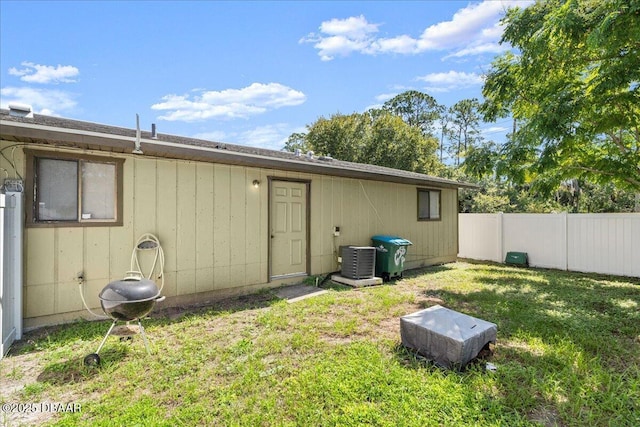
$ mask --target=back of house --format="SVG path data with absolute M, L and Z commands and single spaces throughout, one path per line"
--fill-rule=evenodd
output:
M 40 115 L 22 117 L 4 109 L 0 113 L 0 166 L 6 175 L 5 188 L 23 194 L 21 266 L 24 273 L 18 287 L 22 291 L 24 328 L 31 328 L 87 317 L 79 289 L 83 291 L 90 308 L 100 307 L 98 293 L 110 281 L 121 279 L 130 266 L 132 250 L 139 236 L 149 232 L 159 238 L 164 252 L 165 306 L 206 301 L 301 281 L 307 276 L 325 274 L 339 269 L 338 250 L 343 245 L 369 246 L 373 235 L 397 235 L 413 242 L 406 255 L 406 269 L 455 261 L 458 247 L 457 189 L 467 184 L 416 173 L 298 153 L 283 152 L 145 132 L 138 137 L 136 130 Z

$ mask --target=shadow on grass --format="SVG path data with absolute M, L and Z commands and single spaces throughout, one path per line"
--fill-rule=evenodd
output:
M 439 265 L 435 265 L 406 270 L 403 273 L 403 279 L 415 278 L 427 274 L 431 274 L 450 271 L 456 269 L 450 264 L 441 264 Z
M 214 301 L 208 301 L 198 304 L 168 307 L 163 308 L 162 303 L 158 303 L 148 317 L 142 320 L 145 329 L 183 322 L 188 320 L 194 316 L 208 316 L 213 317 L 222 314 L 267 307 L 276 303 L 281 300 L 268 291 L 263 291 L 253 294 L 245 295 Z M 112 319 L 90 321 L 82 320 L 76 322 L 39 328 L 25 333 L 22 339 L 13 344 L 7 357 L 28 353 L 43 351 L 57 347 L 64 347 L 78 341 L 93 341 L 101 339 L 106 334 Z
M 497 324 L 499 337 L 508 338 L 516 334 L 538 337 L 546 342 L 556 342 L 560 340 L 569 340 L 591 356 L 618 362 L 626 357 L 637 360 L 640 346 L 636 339 L 640 332 L 640 311 L 637 306 L 640 299 L 640 286 L 636 286 L 632 279 L 572 273 L 552 270 L 539 270 L 482 265 L 477 267 L 473 281 L 479 284 L 475 289 L 456 291 L 451 288 L 425 291 L 427 300 L 437 297 L 441 305 Z
M 126 357 L 129 351 L 121 346 L 117 347 L 106 348 L 100 354 L 102 361 L 102 365 L 89 367 L 84 365 L 84 355 L 60 362 L 48 364 L 38 376 L 36 381 L 53 385 L 64 385 L 80 383 L 93 378 L 100 372 L 100 366 L 103 366 L 118 362 Z
M 477 371 L 482 372 L 486 371 L 486 365 L 492 358 L 492 353 L 489 344 L 473 359 L 463 366 L 459 365 L 454 365 L 450 367 L 442 366 L 427 358 L 412 349 L 405 347 L 402 343 L 398 343 L 392 350 L 396 358 L 402 366 L 412 369 L 426 369 L 430 371 L 439 371 L 445 373 L 452 373 L 463 374 L 468 372 Z

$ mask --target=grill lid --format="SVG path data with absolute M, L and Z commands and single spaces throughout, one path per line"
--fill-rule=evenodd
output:
M 157 285 L 151 280 L 143 278 L 129 277 L 124 279 L 111 282 L 105 286 L 99 295 L 100 300 L 110 302 L 139 302 L 157 299 L 160 295 Z

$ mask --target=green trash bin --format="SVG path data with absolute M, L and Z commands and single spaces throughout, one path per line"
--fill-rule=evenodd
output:
M 383 278 L 384 281 L 388 281 L 392 278 L 397 277 L 402 277 L 407 250 L 407 247 L 413 243 L 408 240 L 397 236 L 381 235 L 372 236 L 372 244 L 376 249 L 376 263 L 375 268 L 376 276 Z

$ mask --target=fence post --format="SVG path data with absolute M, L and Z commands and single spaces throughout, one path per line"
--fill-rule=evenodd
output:
M 563 217 L 563 224 L 564 230 L 563 234 L 564 244 L 564 270 L 567 271 L 569 270 L 568 266 L 569 262 L 568 257 L 569 259 L 569 243 L 568 245 L 569 237 L 569 228 L 568 224 L 569 220 L 569 215 L 567 211 L 562 212 Z
M 503 221 L 503 212 L 498 212 L 496 219 L 496 225 L 498 238 L 497 240 L 498 244 L 496 261 L 501 263 L 504 262 L 504 238 L 503 236 L 504 232 Z

